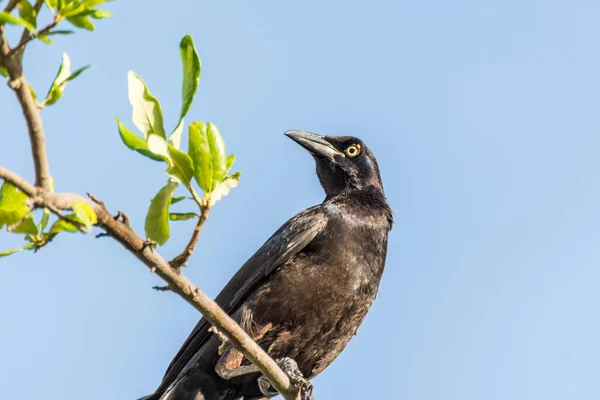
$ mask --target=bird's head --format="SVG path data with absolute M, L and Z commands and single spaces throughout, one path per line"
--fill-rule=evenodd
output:
M 377 162 L 374 155 L 360 139 L 349 136 L 323 136 L 303 131 L 292 130 L 284 133 L 291 138 L 311 153 L 316 162 L 317 175 L 325 191 L 328 198 L 355 190 L 374 189 L 383 192 L 383 188 Z

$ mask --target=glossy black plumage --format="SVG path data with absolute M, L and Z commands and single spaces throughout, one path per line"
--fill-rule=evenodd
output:
M 326 194 L 325 201 L 300 213 L 285 223 L 240 269 L 215 300 L 227 312 L 275 359 L 289 357 L 295 360 L 304 376 L 310 379 L 327 367 L 342 350 L 355 333 L 375 298 L 385 263 L 388 233 L 392 224 L 392 215 L 384 194 L 377 163 L 371 151 L 359 139 L 346 136 L 323 137 L 300 131 L 291 131 L 285 133 L 308 150 L 315 158 L 318 176 Z M 258 373 L 225 380 L 214 371 L 219 357 L 219 339 L 207 330 L 211 325 L 202 318 L 171 363 L 158 390 L 147 399 L 176 400 L 218 400 L 251 399 L 263 397 L 257 385 Z

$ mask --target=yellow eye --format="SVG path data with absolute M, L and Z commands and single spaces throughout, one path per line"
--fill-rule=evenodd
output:
M 361 146 L 357 144 L 356 145 L 352 145 L 346 148 L 345 153 L 347 156 L 352 158 L 357 156 L 360 154 L 360 150 Z

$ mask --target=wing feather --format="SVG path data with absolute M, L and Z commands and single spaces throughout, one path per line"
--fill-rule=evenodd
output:
M 226 312 L 230 315 L 234 314 L 237 310 L 262 282 L 279 267 L 307 246 L 326 225 L 326 218 L 322 208 L 319 204 L 296 215 L 279 228 L 249 260 L 243 265 L 215 299 L 216 303 Z M 169 366 L 161 384 L 155 393 L 159 393 L 167 389 L 194 355 L 201 349 L 211 336 L 208 330 L 210 323 L 203 317 L 193 330 Z

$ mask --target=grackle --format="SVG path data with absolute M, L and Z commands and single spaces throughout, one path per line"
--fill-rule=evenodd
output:
M 276 361 L 300 389 L 304 399 L 311 399 L 312 387 L 308 381 L 326 368 L 341 352 L 355 334 L 376 296 L 386 257 L 388 234 L 393 222 L 391 210 L 385 197 L 377 162 L 373 154 L 361 140 L 348 136 L 321 136 L 302 131 L 287 131 L 286 135 L 306 149 L 315 159 L 318 178 L 327 195 L 323 203 L 301 212 L 288 221 L 246 262 L 214 300 Z M 264 399 L 276 395 L 267 380 L 236 350 L 210 332 L 210 322 L 203 318 L 198 323 L 169 366 L 159 387 L 145 400 L 207 400 Z

